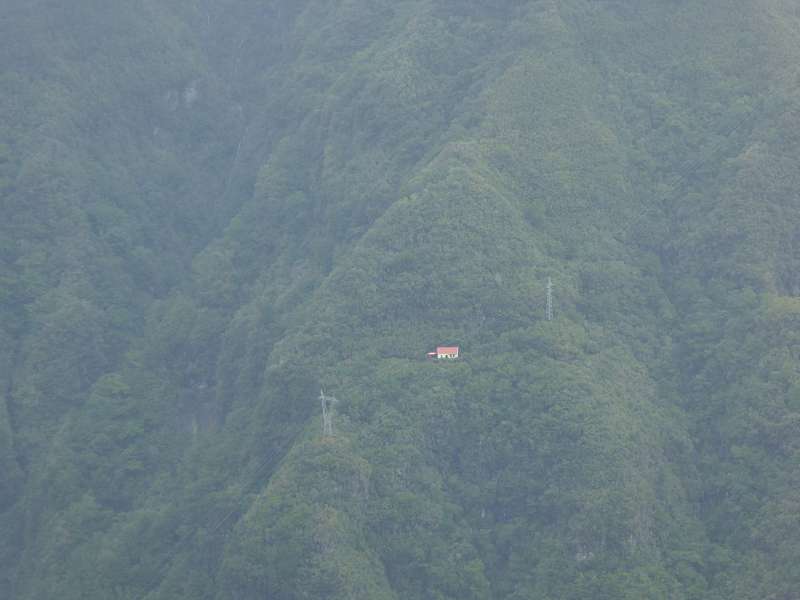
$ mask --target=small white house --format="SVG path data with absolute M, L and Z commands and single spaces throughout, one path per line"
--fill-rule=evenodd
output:
M 437 359 L 459 359 L 459 346 L 453 346 L 452 347 L 446 346 L 441 346 L 436 348 L 436 353 L 430 353 L 429 356 L 433 355 Z

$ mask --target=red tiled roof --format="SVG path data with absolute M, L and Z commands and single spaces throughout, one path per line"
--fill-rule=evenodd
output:
M 457 346 L 453 347 L 437 347 L 437 353 L 440 354 L 458 354 L 459 352 L 459 348 L 460 347 Z

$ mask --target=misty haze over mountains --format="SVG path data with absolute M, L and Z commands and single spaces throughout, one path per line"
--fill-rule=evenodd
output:
M 800 586 L 800 12 L 793 0 L 639 0 L 214 0 L 101 1 L 4 0 L 0 8 L 0 598 L 279 600 L 797 600 Z

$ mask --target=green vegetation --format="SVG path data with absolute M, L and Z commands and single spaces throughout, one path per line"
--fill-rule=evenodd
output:
M 800 14 L 790 0 L 625 3 L 582 0 L 347 0 L 170 0 L 128 3 L 5 0 L 0 12 L 0 598 L 69 599 L 684 600 L 793 599 L 800 583 L 800 143 L 798 81 Z M 333 438 L 320 435 L 319 388 L 337 395 Z M 460 344 L 463 358 L 455 362 L 425 361 L 425 352 L 442 343 Z M 547 278 L 555 284 L 555 319 L 543 318 Z

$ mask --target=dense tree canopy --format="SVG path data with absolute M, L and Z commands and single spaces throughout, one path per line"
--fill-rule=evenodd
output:
M 0 16 L 0 598 L 124 599 L 635 600 L 789 600 L 800 590 L 800 393 L 800 14 L 791 0 L 598 2 L 587 0 L 159 0 L 125 3 L 4 0 Z M 319 388 L 335 395 L 334 436 L 321 435 Z M 428 361 L 425 352 L 450 342 L 462 348 L 458 361 Z M 554 283 L 554 319 L 544 318 L 547 279 Z

